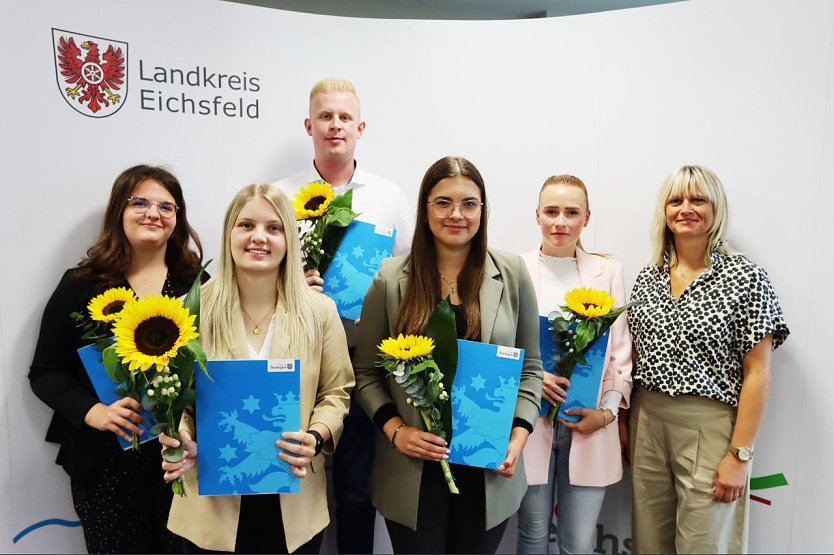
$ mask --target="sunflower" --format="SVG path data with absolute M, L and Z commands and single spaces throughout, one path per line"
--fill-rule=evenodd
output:
M 413 335 L 409 335 L 403 336 L 401 333 L 396 339 L 390 338 L 383 340 L 378 347 L 382 353 L 400 361 L 407 361 L 419 357 L 427 356 L 431 354 L 435 346 L 432 339 L 421 335 L 417 336 Z
M 320 217 L 326 212 L 333 198 L 335 192 L 331 185 L 321 180 L 318 180 L 310 183 L 299 191 L 295 196 L 292 204 L 297 220 L 303 220 Z
M 122 310 L 126 305 L 136 300 L 135 294 L 132 290 L 122 287 L 109 289 L 93 298 L 89 302 L 87 308 L 92 319 L 98 321 L 107 323 L 115 321 Z
M 569 309 L 578 315 L 588 318 L 598 318 L 607 315 L 611 310 L 614 303 L 614 299 L 607 292 L 597 289 L 583 287 L 574 289 L 568 292 L 565 297 L 565 302 Z
M 127 305 L 120 315 L 114 326 L 114 333 L 116 338 L 115 351 L 122 363 L 132 371 L 137 369 L 145 371 L 155 365 L 157 371 L 161 371 L 177 353 L 180 348 L 199 335 L 194 324 L 195 319 L 179 300 L 165 296 L 153 295 Z

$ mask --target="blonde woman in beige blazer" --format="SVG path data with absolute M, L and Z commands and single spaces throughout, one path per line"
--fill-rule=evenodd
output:
M 162 462 L 167 481 L 184 475 L 187 496 L 174 499 L 168 523 L 169 529 L 186 539 L 186 552 L 219 551 L 289 553 L 319 553 L 322 533 L 329 522 L 323 454 L 334 452 L 348 408 L 353 379 L 344 332 L 333 301 L 307 287 L 303 274 L 296 222 L 289 201 L 278 189 L 268 185 L 250 185 L 239 192 L 227 210 L 218 273 L 202 289 L 201 340 L 210 359 L 300 358 L 301 430 L 276 436 L 276 445 L 294 454 L 279 453 L 279 457 L 292 465 L 293 473 L 301 479 L 299 494 L 228 496 L 202 496 L 198 495 L 197 434 L 193 418 L 186 413 L 179 430 L 187 453 L 180 463 Z M 163 436 L 163 444 L 176 447 L 178 441 Z

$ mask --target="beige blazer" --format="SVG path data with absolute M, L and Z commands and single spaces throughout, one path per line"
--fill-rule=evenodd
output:
M 490 249 L 486 260 L 485 273 L 479 296 L 481 312 L 481 340 L 488 343 L 525 348 L 525 353 L 515 414 L 533 427 L 538 416 L 540 401 L 542 373 L 539 344 L 538 308 L 534 287 L 522 260 L 519 256 Z M 410 254 L 384 261 L 366 295 L 363 305 L 359 335 L 354 361 L 357 400 L 371 417 L 385 404 L 395 403 L 401 417 L 409 426 L 422 427 L 418 413 L 406 400 L 406 395 L 377 365 L 377 344 L 393 334 L 393 321 L 409 278 L 407 267 Z M 370 487 L 373 504 L 384 517 L 416 530 L 423 461 L 405 455 L 394 449 L 383 434 L 379 432 Z M 516 512 L 527 487 L 522 460 L 513 477 L 506 478 L 489 469 L 485 471 L 486 529 L 491 529 Z
M 321 340 L 314 345 L 312 351 L 302 356 L 288 344 L 286 311 L 280 299 L 275 314 L 275 326 L 269 358 L 300 358 L 301 429 L 306 430 L 314 421 L 326 425 L 333 437 L 323 446 L 323 452 L 314 458 L 307 476 L 301 480 L 299 494 L 280 494 L 280 504 L 288 550 L 290 554 L 327 526 L 329 522 L 324 464 L 324 453 L 332 453 L 343 429 L 343 419 L 347 413 L 354 381 L 344 331 L 333 300 L 316 293 L 311 310 L 315 311 L 321 326 Z M 206 550 L 234 551 L 240 510 L 241 496 L 198 496 L 198 470 L 196 466 L 185 475 L 186 497 L 175 497 L 171 509 L 168 524 L 170 530 Z M 248 359 L 249 353 L 240 306 L 236 304 L 232 315 L 235 331 L 234 359 Z M 186 413 L 182 424 L 194 433 L 194 421 Z M 198 429 L 195 436 L 199 445 Z

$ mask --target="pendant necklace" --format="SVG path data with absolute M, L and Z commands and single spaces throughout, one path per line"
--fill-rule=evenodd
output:
M 439 273 L 440 276 L 443 282 L 449 287 L 450 291 L 449 292 L 449 296 L 454 295 L 456 290 L 455 285 L 458 281 L 451 281 L 446 278 L 442 273 Z
M 273 313 L 274 309 L 269 309 L 266 315 L 262 318 L 255 324 L 255 321 L 244 308 L 241 303 L 241 309 L 244 313 L 254 325 L 252 332 L 255 336 L 260 334 L 260 327 L 261 323 Z

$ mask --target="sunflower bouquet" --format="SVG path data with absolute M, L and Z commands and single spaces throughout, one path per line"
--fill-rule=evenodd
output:
M 200 281 L 198 276 L 184 301 L 161 295 L 149 296 L 125 306 L 112 326 L 116 341 L 103 352 L 104 365 L 113 382 L 127 384 L 123 393 L 141 401 L 143 408 L 151 412 L 156 423 L 149 432 L 153 434 L 162 433 L 179 440 L 178 428 L 185 408 L 196 400 L 196 392 L 190 387 L 196 364 L 207 376 L 206 355 L 198 341 L 199 333 Z M 177 449 L 167 448 L 162 451 L 162 457 L 171 462 L 181 461 L 184 450 L 182 444 Z M 181 496 L 185 494 L 183 481 L 181 477 L 171 483 L 173 491 Z
M 449 435 L 445 430 L 441 413 L 443 405 L 450 399 L 442 380 L 444 376 L 431 354 L 435 346 L 433 339 L 420 335 L 400 335 L 396 338 L 387 338 L 378 345 L 380 355 L 379 366 L 383 367 L 408 396 L 407 402 L 415 407 L 419 413 L 426 430 L 444 439 L 448 439 Z M 440 461 L 445 480 L 451 493 L 458 494 L 459 492 L 447 460 Z
M 614 298 L 603 290 L 582 287 L 573 289 L 566 294 L 565 303 L 560 310 L 551 312 L 548 316 L 557 349 L 555 357 L 556 369 L 559 374 L 569 379 L 578 364 L 586 364 L 585 355 L 596 340 L 603 336 L 620 315 L 636 303 L 632 302 L 618 308 L 613 308 Z M 559 410 L 560 403 L 553 406 L 547 416 L 549 422 L 553 423 Z
M 330 184 L 324 181 L 318 180 L 308 184 L 297 193 L 292 201 L 292 205 L 299 224 L 302 251 L 305 261 L 305 270 L 314 269 L 323 274 L 331 262 L 348 226 L 359 215 L 352 208 L 352 188 L 338 196 Z

